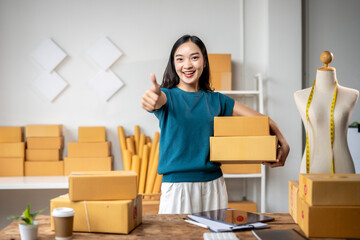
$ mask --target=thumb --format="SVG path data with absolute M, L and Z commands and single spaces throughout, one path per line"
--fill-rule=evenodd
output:
M 157 83 L 156 78 L 154 73 L 151 73 L 150 76 L 152 82 L 154 86 L 153 87 L 154 92 L 159 95 L 160 95 L 161 92 L 160 85 Z

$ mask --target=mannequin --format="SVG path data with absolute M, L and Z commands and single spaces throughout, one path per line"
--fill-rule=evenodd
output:
M 349 149 L 347 141 L 347 134 L 348 126 L 351 114 L 357 102 L 359 95 L 359 91 L 341 86 L 337 82 L 336 72 L 335 68 L 327 66 L 332 61 L 333 57 L 332 52 L 326 51 L 321 54 L 320 60 L 324 63 L 324 66 L 317 69 L 316 82 L 314 87 L 312 100 L 308 111 L 309 121 L 307 121 L 306 110 L 310 93 L 312 88 L 308 88 L 294 92 L 294 99 L 306 130 L 308 134 L 310 158 L 309 173 L 332 173 L 332 156 L 335 165 L 333 167 L 334 173 L 355 173 L 354 164 Z M 333 152 L 331 146 L 330 123 L 330 118 L 331 106 L 336 88 L 337 88 L 336 101 L 335 101 L 333 122 L 334 126 Z M 306 162 L 306 146 L 304 152 L 300 168 L 300 173 L 307 173 Z

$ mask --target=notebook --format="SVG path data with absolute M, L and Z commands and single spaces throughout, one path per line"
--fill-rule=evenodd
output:
M 306 240 L 306 238 L 304 237 L 295 230 L 293 229 L 283 229 L 281 230 L 253 230 L 252 232 L 255 237 L 259 240 L 275 240 L 273 239 L 280 240 Z

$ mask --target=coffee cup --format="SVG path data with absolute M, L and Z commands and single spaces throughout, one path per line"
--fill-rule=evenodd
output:
M 55 231 L 55 239 L 58 240 L 68 240 L 72 239 L 73 224 L 73 220 L 75 213 L 75 212 L 72 208 L 64 207 L 59 207 L 52 210 L 52 216 L 54 221 Z

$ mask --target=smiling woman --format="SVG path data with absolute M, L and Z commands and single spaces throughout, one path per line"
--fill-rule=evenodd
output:
M 208 54 L 204 44 L 197 36 L 184 35 L 176 41 L 171 51 L 161 86 L 157 84 L 155 74 L 150 74 L 153 86 L 145 92 L 142 98 L 142 107 L 146 110 L 154 113 L 159 120 L 159 125 L 161 130 L 158 173 L 163 175 L 161 189 L 162 194 L 160 200 L 159 213 L 168 214 L 183 214 L 227 208 L 228 198 L 224 179 L 219 163 L 210 162 L 209 157 L 210 144 L 209 139 L 213 134 L 213 124 L 215 116 L 255 116 L 261 114 L 235 101 L 231 98 L 218 92 L 214 92 L 210 87 Z M 280 147 L 278 151 L 277 162 L 271 167 L 283 166 L 289 151 L 288 145 L 280 130 L 270 118 L 270 127 L 272 131 L 278 138 Z

